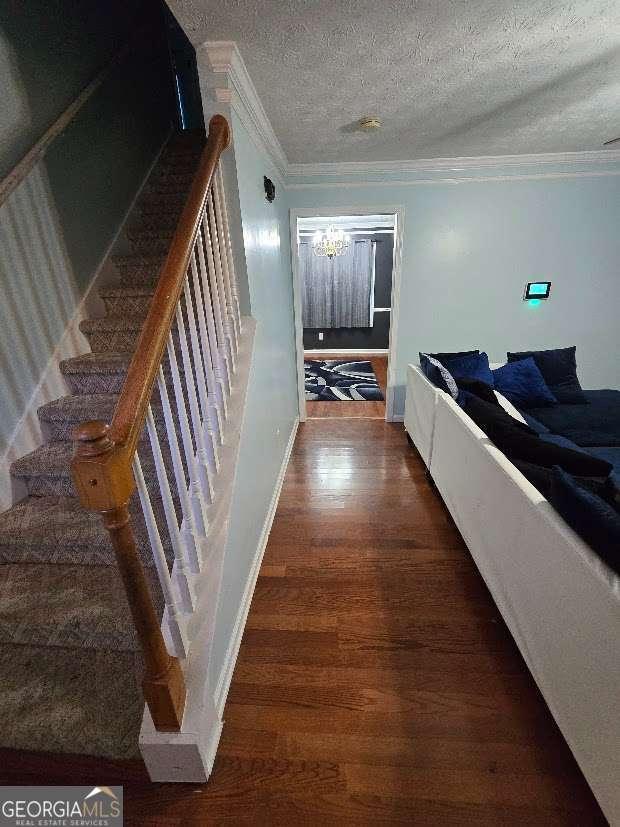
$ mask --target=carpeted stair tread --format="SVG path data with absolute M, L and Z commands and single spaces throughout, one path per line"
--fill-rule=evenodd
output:
M 131 354 L 110 352 L 102 353 L 94 353 L 90 352 L 65 360 L 60 363 L 61 372 L 66 376 L 88 372 L 95 374 L 104 375 L 113 374 L 127 370 L 131 360 Z
M 159 252 L 163 254 L 167 253 L 171 243 L 173 235 L 173 231 L 171 230 L 165 233 L 167 234 L 145 230 L 139 230 L 130 234 L 127 233 L 132 248 L 135 252 L 142 253 L 146 253 Z
M 178 190 L 189 191 L 195 175 L 195 170 L 183 165 L 179 166 L 173 163 L 168 165 L 161 164 L 154 170 L 147 186 L 147 191 L 151 187 L 165 186 L 170 183 L 174 184 Z
M 153 226 L 152 222 L 142 221 L 127 229 L 127 236 L 133 242 L 144 242 L 148 241 L 160 244 L 164 244 L 168 247 L 172 239 L 176 226 L 176 222 L 168 224 L 164 226 Z
M 199 157 L 198 153 L 184 153 L 178 152 L 174 153 L 163 154 L 157 166 L 157 172 L 161 174 L 169 171 L 174 174 L 191 176 L 195 174 Z
M 100 419 L 110 423 L 119 395 L 113 394 L 83 394 L 62 397 L 45 404 L 38 409 L 38 415 L 41 422 L 56 426 L 68 420 L 72 423 L 79 423 L 87 420 Z
M 90 420 L 101 420 L 107 423 L 111 422 L 118 399 L 118 393 L 103 393 L 101 394 L 76 394 L 62 397 L 42 406 L 38 409 L 38 414 L 41 424 L 46 426 L 50 442 L 65 441 L 72 441 L 75 428 L 81 423 Z M 154 390 L 151 402 L 151 408 L 157 428 L 160 440 L 166 443 L 167 439 L 164 417 L 158 390 Z M 145 427 L 141 435 L 141 441 L 148 441 L 148 433 Z M 174 421 L 178 423 L 178 415 L 173 410 Z
M 140 330 L 144 322 L 143 316 L 133 315 L 108 315 L 102 317 L 85 319 L 80 322 L 80 330 L 86 334 L 95 331 L 99 331 L 112 332 L 124 330 Z
M 150 296 L 152 297 L 155 291 L 154 288 L 146 286 L 139 286 L 108 285 L 98 289 L 99 295 L 104 296 L 125 296 L 129 297 L 136 296 Z
M 119 394 L 131 360 L 132 353 L 120 353 L 108 352 L 94 353 L 93 352 L 65 360 L 60 363 L 60 370 L 73 394 Z
M 104 395 L 118 395 L 121 391 L 125 376 L 132 358 L 132 352 L 113 353 L 104 351 L 102 352 L 90 353 L 61 362 L 60 368 L 74 396 L 85 395 L 93 396 Z M 170 389 L 171 385 L 169 364 L 166 356 L 163 363 L 164 372 Z M 178 366 L 180 376 L 185 376 L 181 360 Z M 154 394 L 153 403 L 158 404 L 158 395 Z
M 165 259 L 165 255 L 160 253 L 144 254 L 126 253 L 128 254 L 114 256 L 113 261 L 117 267 L 129 267 L 141 265 L 156 268 L 160 268 Z
M 83 320 L 79 325 L 81 332 L 87 337 L 93 353 L 131 353 L 135 350 L 145 319 L 145 313 L 139 314 L 128 315 L 107 315 L 103 317 Z M 178 346 L 178 333 L 175 325 L 172 332 L 173 337 Z
M 83 320 L 79 326 L 82 333 L 86 336 L 93 352 L 132 352 L 135 347 L 144 322 L 144 315 L 108 315 L 103 317 Z
M 145 188 L 144 195 L 146 198 L 164 196 L 183 196 L 186 200 L 191 183 L 191 177 L 185 176 L 161 175 L 153 178 Z
M 180 216 L 180 212 L 167 209 L 139 216 L 141 217 L 133 224 L 133 231 L 138 232 L 144 230 L 156 234 L 162 233 L 167 237 L 171 238 L 178 225 Z
M 27 497 L 0 515 L 0 563 L 45 563 L 105 566 L 116 565 L 115 555 L 108 534 L 99 515 L 83 509 L 76 497 L 58 496 Z M 154 567 L 154 561 L 138 500 L 135 494 L 130 503 L 130 509 L 135 539 L 142 562 L 145 567 Z M 161 500 L 153 498 L 152 502 L 167 558 L 171 563 L 173 555 L 165 523 Z
M 127 298 L 129 299 L 138 297 L 141 298 L 152 298 L 155 291 L 154 287 L 144 286 L 134 286 L 110 285 L 99 289 L 98 293 L 103 298 Z
M 169 213 L 176 216 L 177 220 L 180 216 L 181 212 L 186 200 L 186 194 L 182 193 L 162 193 L 152 192 L 143 196 L 139 201 L 137 206 L 140 214 L 145 217 L 160 216 L 165 213 Z
M 73 446 L 64 442 L 56 442 L 41 446 L 15 461 L 11 467 L 12 473 L 18 476 L 40 473 L 47 473 L 58 470 L 65 474 L 70 474 L 69 465 L 73 455 Z
M 43 563 L 25 565 L 12 563 L 0 566 L 0 645 L 8 644 L 72 648 L 91 648 L 118 651 L 138 651 L 139 645 L 119 572 L 116 566 L 87 566 Z M 150 582 L 151 593 L 159 616 L 163 614 L 163 602 L 155 570 L 147 569 L 145 573 Z
M 82 650 L 11 645 L 0 645 L 3 679 L 0 701 L 0 714 L 3 724 L 0 736 L 0 747 L 20 750 L 97 755 L 108 758 L 125 759 L 138 757 L 138 737 L 145 704 L 139 686 L 142 669 L 141 657 L 135 652 L 116 652 L 87 649 Z
M 73 454 L 73 443 L 69 441 L 55 441 L 41 446 L 13 463 L 11 470 L 12 475 L 22 479 L 26 484 L 28 492 L 31 496 L 77 496 L 72 477 L 70 465 Z M 142 469 L 152 500 L 160 494 L 152 454 L 147 444 L 143 442 L 144 448 L 139 450 Z M 169 450 L 162 444 L 162 451 L 167 468 L 171 468 Z M 169 470 L 169 478 L 172 484 L 173 478 Z
M 127 255 L 114 257 L 114 263 L 118 271 L 121 283 L 128 286 L 155 286 L 166 256 L 165 251 L 150 251 L 150 255 L 146 253 L 134 253 Z
M 154 285 L 134 286 L 116 285 L 103 288 L 98 291 L 100 297 L 104 303 L 108 315 L 128 314 L 143 317 L 147 314 L 155 291 Z

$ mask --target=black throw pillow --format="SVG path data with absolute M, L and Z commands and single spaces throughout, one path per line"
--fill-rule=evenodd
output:
M 552 489 L 552 469 L 515 459 L 511 462 L 535 488 L 542 494 L 548 500 Z
M 510 460 L 526 478 L 547 499 L 551 498 L 555 473 L 553 468 L 542 466 L 516 459 Z M 610 478 L 603 481 L 599 478 L 585 477 L 577 475 L 571 475 L 574 481 L 585 490 L 602 498 L 610 505 L 620 506 L 620 502 L 615 497 L 617 490 Z
M 557 466 L 572 474 L 604 480 L 611 474 L 613 467 L 610 463 L 579 451 L 543 441 L 532 429 L 516 420 L 504 411 L 471 394 L 464 402 L 464 408 L 467 413 L 503 453 L 511 460 L 518 460 L 549 468 Z
M 560 404 L 586 404 L 588 400 L 584 394 L 577 376 L 576 359 L 576 345 L 572 347 L 548 350 L 507 353 L 507 362 L 513 362 L 532 357 L 550 390 Z
M 426 354 L 436 359 L 442 363 L 451 359 L 466 356 L 479 355 L 480 351 L 478 350 L 469 350 L 471 351 L 456 352 L 432 353 Z
M 492 403 L 472 394 L 468 396 L 464 406 L 465 411 L 482 430 L 493 440 L 492 434 L 496 434 L 505 430 L 509 432 L 515 430 L 520 431 L 527 435 L 537 436 L 536 431 L 513 417 L 504 410 L 501 405 Z
M 493 388 L 486 383 L 480 380 L 468 378 L 455 378 L 456 383 L 459 390 L 472 394 L 497 407 L 501 407 Z
M 580 482 L 556 467 L 553 471 L 552 485 L 549 501 L 571 527 L 618 573 L 620 573 L 620 509 L 607 501 L 599 495 L 583 487 Z

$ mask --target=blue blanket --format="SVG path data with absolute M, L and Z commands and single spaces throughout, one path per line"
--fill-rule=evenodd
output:
M 620 447 L 620 391 L 608 389 L 584 391 L 589 404 L 560 404 L 550 407 L 528 408 L 525 412 L 546 426 L 552 433 L 562 435 L 583 447 Z

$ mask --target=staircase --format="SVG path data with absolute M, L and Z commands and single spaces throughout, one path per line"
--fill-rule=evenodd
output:
M 138 755 L 138 738 L 145 702 L 140 686 L 144 665 L 109 535 L 98 514 L 84 510 L 78 500 L 70 468 L 73 430 L 86 419 L 110 422 L 129 365 L 204 144 L 204 137 L 187 133 L 169 140 L 140 198 L 126 232 L 132 252 L 114 259 L 120 281 L 99 291 L 106 315 L 82 321 L 81 327 L 92 351 L 60 364 L 70 393 L 39 408 L 39 417 L 47 443 L 15 462 L 11 473 L 26 486 L 27 496 L 0 516 L 0 659 L 2 664 L 0 696 L 0 747 L 40 751 L 85 754 L 124 759 Z M 164 602 L 138 494 L 133 495 L 129 505 L 138 553 L 144 567 L 158 614 L 162 617 Z M 138 454 L 158 525 L 165 524 L 152 453 L 144 435 L 139 442 Z M 155 395 L 151 404 L 157 431 L 161 435 L 165 467 L 171 468 L 160 399 Z M 174 554 L 168 534 L 162 530 L 163 551 L 171 566 Z M 178 494 L 173 491 L 174 506 L 179 511 Z M 164 373 L 169 384 L 169 365 L 163 364 Z

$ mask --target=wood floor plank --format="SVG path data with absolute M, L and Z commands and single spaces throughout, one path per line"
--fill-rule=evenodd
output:
M 587 793 L 580 788 L 567 793 L 559 787 L 557 777 L 538 772 L 532 775 L 523 773 L 517 768 L 505 773 L 467 768 L 462 768 L 457 772 L 437 768 L 421 769 L 414 767 L 380 767 L 364 765 L 344 765 L 349 792 L 354 794 L 381 795 L 407 799 L 412 789 L 418 790 L 418 797 L 423 800 L 462 804 L 483 805 L 489 807 L 528 807 L 531 803 L 532 782 L 536 785 L 537 805 L 543 809 L 555 809 L 559 811 L 588 811 L 590 802 Z
M 124 779 L 126 824 L 153 827 L 202 827 L 206 825 L 301 825 L 339 827 L 374 825 L 562 827 L 605 824 L 600 810 L 552 718 L 445 507 L 427 481 L 420 459 L 407 443 L 402 427 L 377 420 L 325 418 L 307 421 L 300 428 L 256 588 L 224 714 L 225 724 L 213 773 L 207 785 L 149 784 L 141 765 L 19 753 L 0 754 L 0 779 L 5 783 L 119 783 Z
M 378 738 L 389 737 L 407 737 L 411 739 L 437 738 L 459 742 L 466 740 L 481 743 L 510 740 L 517 743 L 546 742 L 550 749 L 558 749 L 558 734 L 550 735 L 543 728 L 548 723 L 546 711 L 518 709 L 514 717 L 508 717 L 500 712 L 488 710 L 483 714 L 471 714 L 464 708 L 449 710 L 429 709 L 427 714 L 415 714 L 411 711 L 379 712 L 316 707 L 312 708 L 290 705 L 239 704 L 230 702 L 227 707 L 227 719 L 237 727 L 281 733 L 313 733 L 336 734 L 346 738 L 351 734 Z M 573 763 L 571 777 L 579 777 L 577 768 Z M 415 797 L 416 791 L 412 790 L 411 795 Z M 585 786 L 582 778 L 579 785 Z

